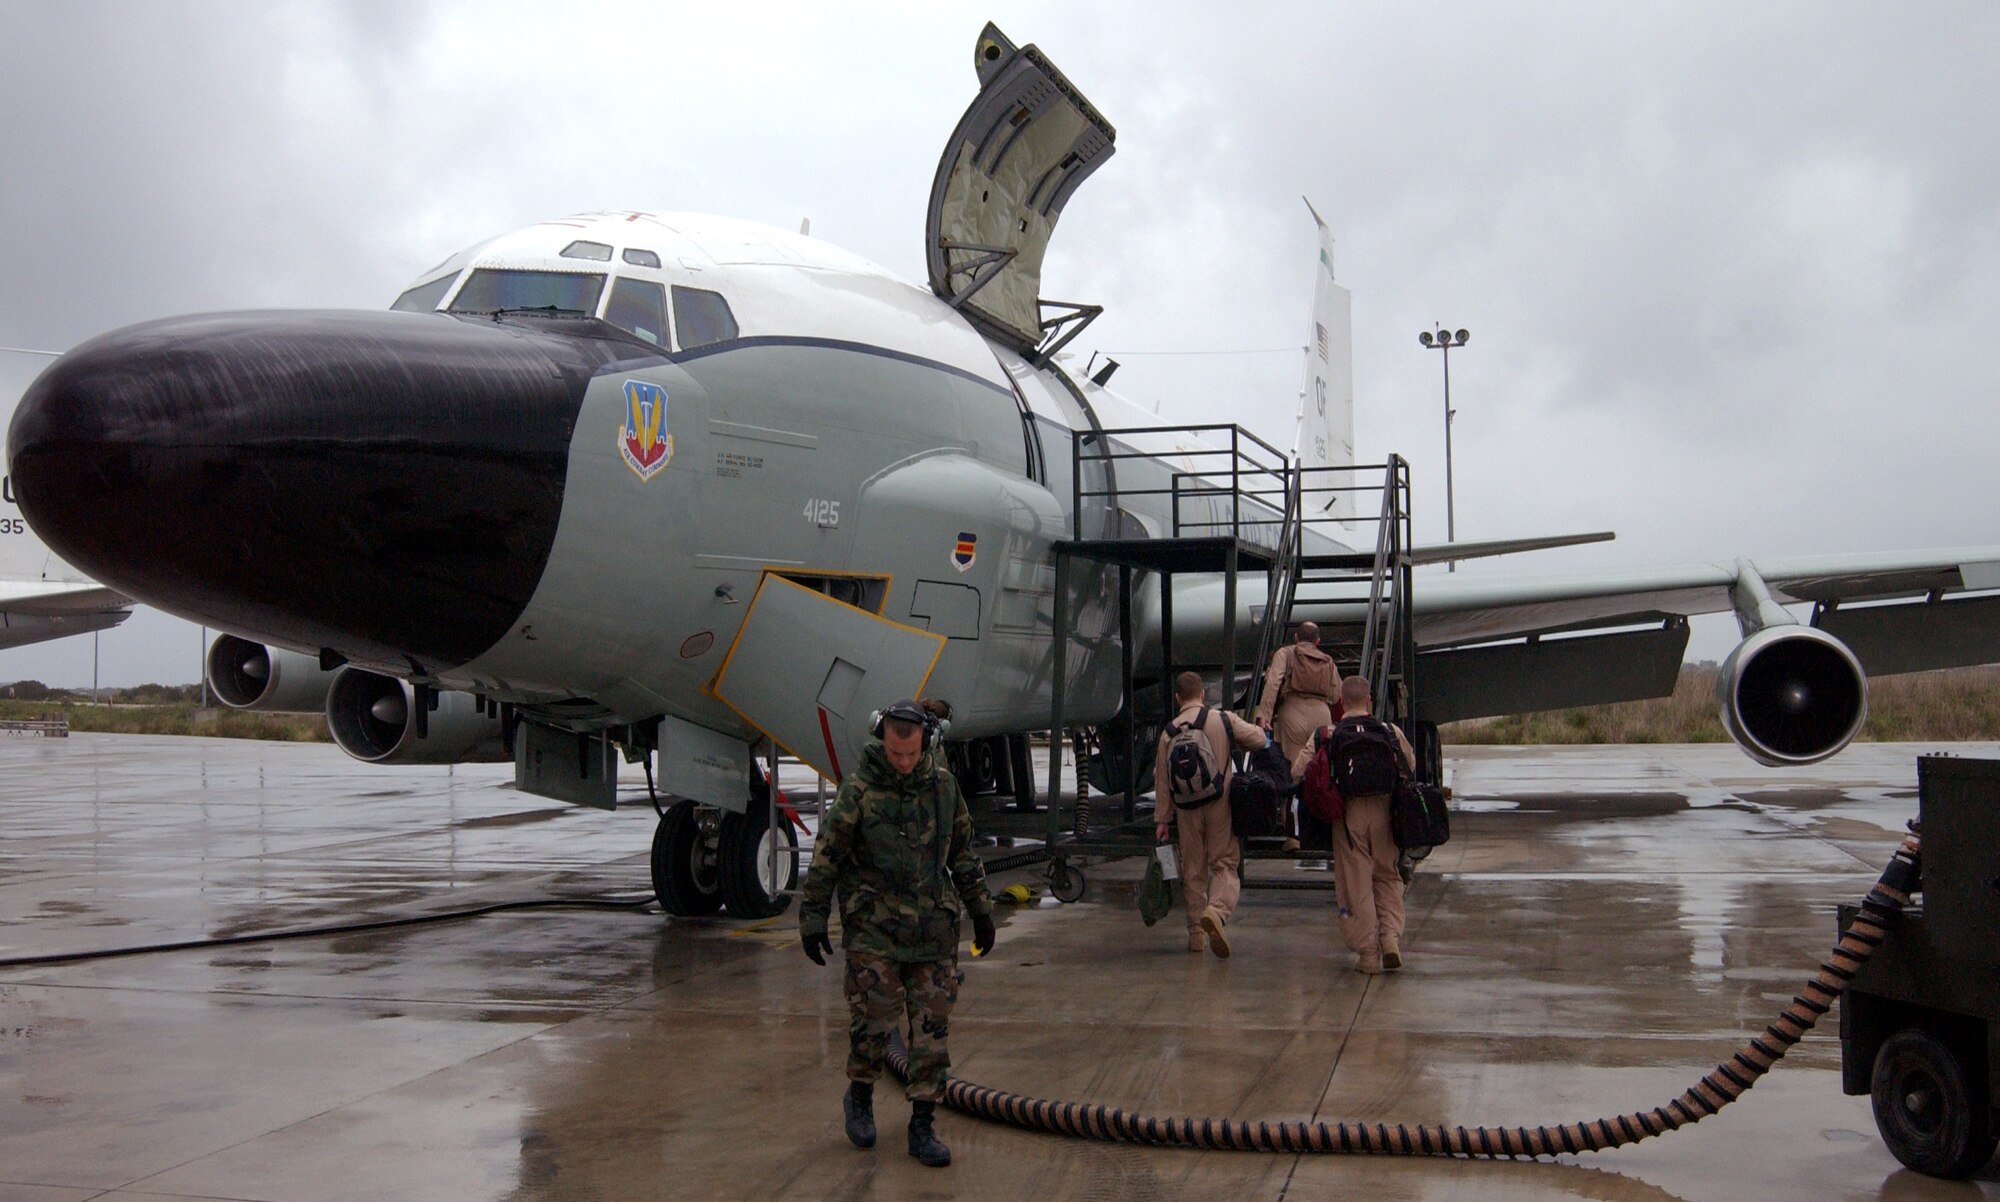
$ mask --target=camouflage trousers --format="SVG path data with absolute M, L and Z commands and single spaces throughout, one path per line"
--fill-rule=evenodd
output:
M 960 981 L 955 958 L 935 961 L 901 962 L 848 951 L 844 991 L 850 1008 L 850 1050 L 846 1074 L 853 1081 L 872 1082 L 881 1077 L 892 1031 L 903 1027 L 905 1019 L 911 1073 L 905 1092 L 909 1099 L 935 1101 L 941 1098 L 950 1064 L 946 1042 L 950 1017 Z

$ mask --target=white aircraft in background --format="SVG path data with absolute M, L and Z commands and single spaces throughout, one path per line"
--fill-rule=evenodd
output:
M 29 526 L 16 501 L 11 476 L 0 476 L 0 650 L 115 627 L 131 615 L 131 600 L 85 576 L 56 556 Z

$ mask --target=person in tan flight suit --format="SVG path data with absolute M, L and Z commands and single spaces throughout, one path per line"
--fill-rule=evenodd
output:
M 1232 745 L 1247 750 L 1266 745 L 1269 737 L 1258 727 L 1221 708 L 1204 707 L 1205 685 L 1199 673 L 1182 671 L 1174 680 L 1178 714 L 1162 733 L 1156 757 L 1156 837 L 1164 842 L 1172 828 L 1178 831 L 1179 872 L 1187 905 L 1190 952 L 1212 950 L 1218 958 L 1228 958 L 1231 950 L 1225 927 L 1240 897 L 1240 849 L 1232 828 L 1227 786 L 1232 772 Z M 1200 721 L 1217 771 L 1215 795 L 1205 803 L 1185 808 L 1169 800 L 1169 747 L 1176 732 Z
M 1355 970 L 1368 975 L 1400 969 L 1404 963 L 1400 943 L 1404 927 L 1403 881 L 1398 869 L 1399 852 L 1390 825 L 1390 795 L 1385 792 L 1344 797 L 1344 818 L 1333 831 L 1338 922 L 1344 943 L 1356 954 Z M 1343 680 L 1339 697 L 1344 709 L 1343 727 L 1357 719 L 1373 722 L 1369 683 L 1358 674 Z M 1380 724 L 1393 736 L 1403 772 L 1414 771 L 1416 757 L 1401 728 L 1386 722 Z M 1310 740 L 1293 761 L 1293 778 L 1303 778 L 1315 751 Z M 1330 730 L 1329 738 L 1342 737 Z
M 1256 714 L 1257 724 L 1275 737 L 1288 763 L 1297 757 L 1301 749 L 1310 746 L 1314 732 L 1333 722 L 1341 678 L 1332 658 L 1320 649 L 1318 624 L 1307 620 L 1297 627 L 1294 642 L 1275 651 L 1268 666 Z M 1287 807 L 1285 851 L 1298 849 L 1297 818 Z

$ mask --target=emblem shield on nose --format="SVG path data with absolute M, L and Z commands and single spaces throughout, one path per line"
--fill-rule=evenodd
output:
M 668 464 L 673 454 L 673 437 L 665 430 L 664 419 L 668 398 L 665 389 L 645 381 L 629 380 L 623 385 L 628 408 L 626 420 L 619 439 L 620 451 L 627 465 L 641 481 L 649 480 Z

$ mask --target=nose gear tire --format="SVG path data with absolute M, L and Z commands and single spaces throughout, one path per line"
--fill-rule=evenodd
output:
M 669 915 L 695 917 L 715 914 L 723 905 L 717 870 L 700 828 L 695 802 L 683 800 L 667 808 L 655 829 L 650 858 L 651 881 L 660 904 Z
M 722 900 L 732 917 L 740 919 L 759 919 L 777 916 L 787 910 L 791 899 L 785 893 L 797 886 L 797 862 L 791 851 L 797 847 L 797 832 L 782 813 L 774 830 L 768 826 L 770 815 L 766 807 L 753 801 L 746 813 L 724 815 L 720 830 L 717 867 Z M 779 843 L 776 880 L 770 880 L 769 842 L 774 837 Z

